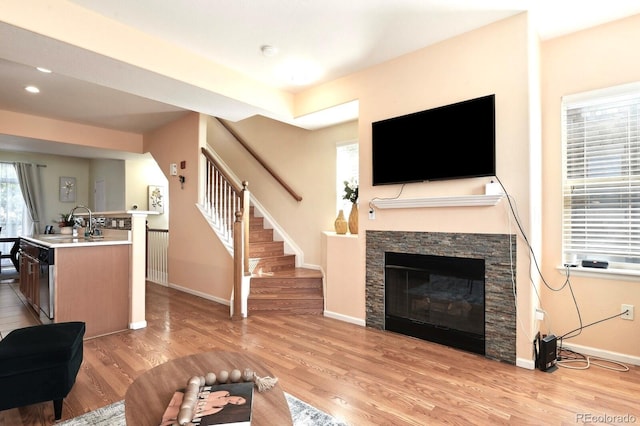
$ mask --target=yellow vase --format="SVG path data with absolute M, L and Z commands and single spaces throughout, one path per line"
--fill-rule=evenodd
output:
M 353 203 L 352 206 L 348 221 L 349 230 L 351 234 L 358 234 L 358 207 L 356 203 Z
M 347 223 L 346 219 L 345 219 L 343 210 L 339 210 L 339 213 L 334 223 L 335 232 L 338 234 L 346 234 L 348 226 Z

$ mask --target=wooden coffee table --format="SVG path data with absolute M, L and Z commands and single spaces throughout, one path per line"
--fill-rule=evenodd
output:
M 259 376 L 273 376 L 262 362 L 255 356 L 238 352 L 212 351 L 193 355 L 169 361 L 153 368 L 139 376 L 129 387 L 125 396 L 125 413 L 127 425 L 146 426 L 158 426 L 168 403 L 176 390 L 185 387 L 189 378 L 204 375 L 209 372 L 217 373 L 221 370 L 229 371 L 236 369 L 242 371 L 246 368 L 251 368 Z M 271 390 L 259 392 L 254 388 L 252 416 L 252 425 L 292 425 L 292 419 L 288 404 L 281 387 L 277 384 Z

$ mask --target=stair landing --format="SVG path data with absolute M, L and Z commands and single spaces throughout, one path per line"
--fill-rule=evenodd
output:
M 261 273 L 252 275 L 251 280 L 251 289 L 248 301 L 248 314 L 265 313 L 277 313 L 322 315 L 324 308 L 324 302 L 322 288 L 322 273 L 316 270 L 301 268 L 296 269 Z
M 323 285 L 323 276 L 319 270 L 295 267 L 295 255 L 285 254 L 282 242 L 274 241 L 272 231 L 264 229 L 263 218 L 255 217 L 251 208 L 249 245 L 250 259 L 249 263 L 251 272 L 250 291 L 248 299 L 248 315 L 263 314 L 291 314 L 322 315 L 324 310 Z

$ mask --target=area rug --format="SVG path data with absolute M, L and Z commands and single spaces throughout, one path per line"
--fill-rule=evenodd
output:
M 110 405 L 94 410 L 72 419 L 58 423 L 57 426 L 126 426 L 124 407 L 124 402 L 120 401 Z M 339 422 L 331 416 L 319 410 L 289 394 L 284 393 L 291 412 L 294 426 L 347 426 L 343 423 Z

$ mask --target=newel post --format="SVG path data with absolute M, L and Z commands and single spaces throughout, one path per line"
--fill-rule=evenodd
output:
M 236 211 L 235 214 L 236 219 L 233 226 L 234 250 L 233 296 L 233 312 L 231 318 L 233 320 L 238 320 L 242 319 L 242 313 L 241 309 L 242 305 L 243 257 L 244 259 L 243 250 L 244 252 L 243 239 L 243 211 Z

